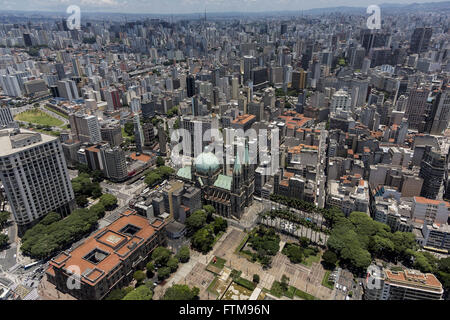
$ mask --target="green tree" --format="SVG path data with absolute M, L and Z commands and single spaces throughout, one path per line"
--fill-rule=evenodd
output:
M 92 173 L 92 178 L 93 182 L 102 182 L 105 178 L 105 176 L 103 172 L 99 170 L 94 170 Z
M 189 261 L 190 257 L 190 252 L 189 247 L 185 246 L 182 246 L 179 250 L 176 256 L 180 262 L 185 263 Z
M 153 294 L 149 287 L 145 285 L 141 285 L 134 290 L 127 294 L 123 299 L 124 300 L 151 300 L 153 296 Z
M 138 285 L 147 278 L 146 277 L 146 276 L 144 272 L 140 270 L 138 270 L 134 272 L 133 277 L 137 282 Z
M 154 262 L 151 261 L 147 263 L 146 266 L 147 273 L 151 275 L 154 273 L 155 269 Z
M 175 284 L 171 286 L 173 287 L 168 288 L 165 293 L 163 297 L 163 300 L 191 300 L 198 299 L 199 290 L 196 286 L 191 289 L 186 285 Z
M 79 195 L 75 198 L 76 204 L 80 207 L 84 207 L 88 204 L 88 200 L 86 196 L 84 195 Z
M 165 165 L 165 160 L 160 156 L 158 156 L 156 160 L 156 164 L 159 168 L 160 167 Z
M 55 222 L 60 220 L 61 218 L 60 214 L 54 212 L 50 212 L 39 222 L 44 225 L 49 225 Z
M 104 216 L 105 210 L 105 208 L 102 203 L 98 202 L 90 207 L 89 210 L 91 213 L 97 216 L 97 220 L 98 219 Z
M 190 235 L 194 233 L 201 228 L 206 224 L 207 217 L 206 213 L 202 210 L 198 210 L 193 213 L 185 220 L 185 224 L 187 228 L 188 234 Z
M 114 209 L 116 206 L 118 202 L 118 198 L 111 194 L 104 194 L 100 196 L 100 202 L 105 208 L 105 209 L 109 211 Z
M 158 277 L 159 280 L 163 280 L 169 277 L 171 271 L 170 267 L 162 267 L 160 268 L 159 268 L 157 273 Z
M 213 224 L 214 229 L 214 233 L 217 234 L 222 231 L 226 231 L 228 224 L 226 220 L 221 217 L 216 217 Z
M 207 253 L 208 252 L 212 249 L 212 245 L 214 241 L 214 234 L 213 229 L 206 226 L 199 230 L 195 232 L 195 233 L 192 238 L 192 246 L 199 251 L 203 253 Z
M 132 287 L 127 287 L 125 288 L 119 288 L 112 290 L 109 294 L 105 299 L 106 300 L 121 300 L 129 293 L 135 289 Z
M 159 266 L 166 266 L 168 261 L 169 261 L 171 254 L 170 250 L 164 247 L 158 246 L 152 253 L 152 260 L 154 260 L 155 264 Z
M 8 243 L 9 241 L 9 237 L 6 235 L 2 233 L 0 233 L 0 248 L 1 248 L 5 247 Z
M 328 250 L 323 253 L 322 257 L 324 265 L 329 269 L 334 269 L 334 268 L 336 265 L 338 259 L 336 254 L 332 251 Z
M 253 282 L 257 284 L 260 282 L 260 278 L 258 274 L 254 274 L 253 277 Z
M 133 136 L 134 134 L 134 123 L 130 121 L 125 123 L 124 128 L 125 133 L 129 136 Z
M 149 186 L 153 186 L 157 184 L 157 183 L 161 181 L 162 177 L 161 176 L 158 172 L 151 172 L 147 174 L 145 179 L 144 182 Z
M 10 217 L 10 212 L 6 211 L 1 211 L 0 214 L 0 227 L 4 227 L 4 226 Z
M 176 257 L 172 257 L 168 259 L 167 265 L 170 269 L 172 273 L 176 271 L 178 268 L 178 264 L 179 262 L 177 258 Z

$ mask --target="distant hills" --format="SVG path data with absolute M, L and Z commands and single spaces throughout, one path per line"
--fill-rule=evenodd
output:
M 339 7 L 318 8 L 303 10 L 300 9 L 287 11 L 255 12 L 207 12 L 207 17 L 212 18 L 241 17 L 284 16 L 313 15 L 317 15 L 337 13 L 348 14 L 366 14 L 367 7 L 337 6 Z M 442 2 L 420 3 L 404 4 L 391 4 L 387 3 L 379 5 L 382 11 L 391 14 L 399 14 L 423 12 L 450 12 L 450 1 Z M 193 19 L 204 17 L 204 12 L 181 14 L 157 14 L 135 13 L 96 12 L 92 12 L 84 11 L 83 14 L 90 18 L 99 17 L 99 16 L 111 18 L 117 17 L 138 18 L 146 17 L 150 18 L 183 17 Z M 55 18 L 59 16 L 64 17 L 68 15 L 64 12 L 34 11 L 28 11 L 12 10 L 4 11 L 0 9 L 0 16 L 11 14 L 17 17 L 48 17 Z

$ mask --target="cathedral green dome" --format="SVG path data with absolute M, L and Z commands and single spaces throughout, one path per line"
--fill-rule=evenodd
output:
M 209 152 L 206 153 L 202 153 L 195 158 L 194 163 L 196 171 L 203 173 L 208 173 L 209 171 L 214 172 L 221 167 L 218 159 L 213 153 Z

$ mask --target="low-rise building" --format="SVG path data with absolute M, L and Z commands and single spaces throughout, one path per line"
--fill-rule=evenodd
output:
M 144 217 L 138 215 L 133 211 L 127 210 L 113 223 L 97 232 L 71 251 L 66 251 L 51 259 L 46 274 L 48 281 L 55 285 L 57 290 L 83 300 L 99 300 L 105 298 L 113 289 L 123 287 L 131 281 L 135 270 L 144 268 L 154 249 L 165 242 L 165 222 L 159 219 L 150 221 Z M 73 284 L 72 288 L 67 283 Z

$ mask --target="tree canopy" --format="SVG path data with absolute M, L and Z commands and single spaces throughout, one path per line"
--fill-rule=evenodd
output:
M 153 293 L 148 286 L 144 285 L 142 285 L 127 294 L 126 295 L 123 299 L 124 300 L 151 300 L 153 296 Z
M 191 290 L 187 285 L 175 284 L 171 286 L 173 287 L 168 288 L 165 293 L 163 297 L 163 300 L 191 300 L 198 299 L 199 290 L 197 287 L 193 287 Z

